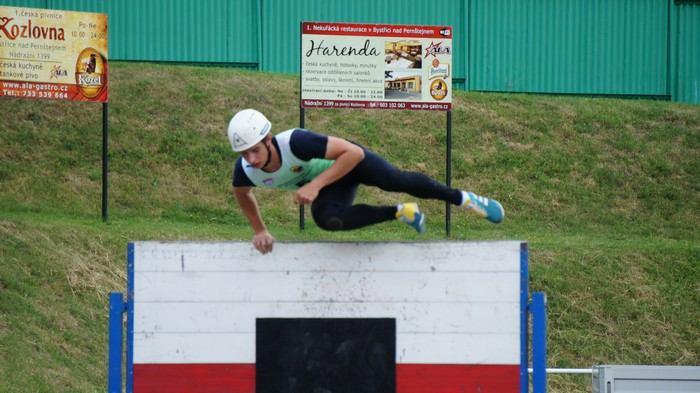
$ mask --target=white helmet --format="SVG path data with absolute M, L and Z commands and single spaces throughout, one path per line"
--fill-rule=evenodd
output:
M 271 123 L 263 114 L 256 110 L 252 109 L 246 109 L 240 111 L 233 116 L 228 126 L 228 137 L 232 147 L 235 152 L 240 152 L 250 148 L 265 138 L 271 128 Z

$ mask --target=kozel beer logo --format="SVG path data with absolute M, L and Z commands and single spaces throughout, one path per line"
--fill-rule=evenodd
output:
M 430 93 L 433 98 L 439 101 L 443 99 L 447 96 L 448 89 L 445 81 L 441 79 L 436 79 L 431 83 L 430 88 Z
M 105 58 L 93 48 L 87 48 L 82 51 L 78 57 L 76 65 L 76 82 L 82 94 L 88 98 L 93 98 L 99 95 L 106 84 L 106 77 L 107 63 Z

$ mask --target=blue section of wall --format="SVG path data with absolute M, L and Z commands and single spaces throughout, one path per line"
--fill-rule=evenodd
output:
M 15 1 L 15 7 L 30 3 L 37 7 L 66 10 L 104 13 L 108 14 L 109 34 L 109 59 L 116 60 L 242 64 L 258 64 L 258 0 L 177 0 L 149 1 L 130 0 L 108 1 L 84 0 L 47 0 L 45 1 Z
M 0 6 L 24 7 L 29 8 L 47 8 L 47 0 L 3 0 Z
M 674 100 L 691 103 L 700 103 L 700 3 L 692 3 L 688 2 L 676 4 L 674 11 L 674 27 L 670 41 L 674 44 L 671 59 L 673 66 L 673 94 Z
M 470 12 L 472 22 L 470 34 L 472 52 L 469 89 L 487 91 L 508 91 L 550 93 L 621 94 L 666 96 L 670 93 L 667 84 L 668 75 L 667 54 L 668 9 L 666 0 L 611 0 L 603 1 L 573 0 L 473 0 Z

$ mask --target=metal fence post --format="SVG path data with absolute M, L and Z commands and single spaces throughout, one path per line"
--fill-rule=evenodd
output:
M 547 352 L 546 339 L 547 331 L 546 308 L 546 295 L 542 292 L 534 292 L 532 298 L 532 318 L 533 330 L 532 335 L 533 357 L 533 393 L 546 393 L 547 389 L 547 379 L 546 370 Z
M 111 292 L 109 299 L 109 338 L 108 383 L 108 393 L 122 393 L 122 353 L 123 331 L 123 324 L 124 302 L 122 293 L 116 292 Z

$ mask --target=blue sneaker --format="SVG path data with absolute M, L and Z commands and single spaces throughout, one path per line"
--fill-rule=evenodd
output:
M 463 208 L 473 212 L 481 217 L 485 218 L 489 221 L 496 224 L 502 222 L 505 214 L 502 206 L 498 201 L 481 196 L 478 195 L 471 192 L 463 192 L 463 196 L 467 199 L 462 205 Z
M 425 214 L 421 213 L 416 203 L 406 203 L 401 205 L 400 204 L 396 214 L 396 218 L 401 221 L 407 224 L 421 234 L 425 232 Z

